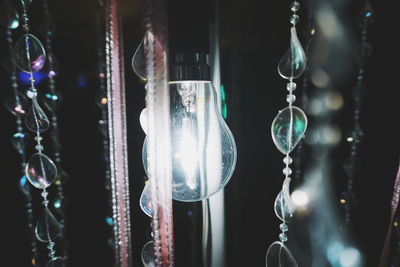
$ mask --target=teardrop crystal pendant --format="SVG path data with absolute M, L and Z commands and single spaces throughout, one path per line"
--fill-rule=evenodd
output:
M 291 152 L 294 148 L 299 142 L 303 136 L 306 130 L 307 126 L 307 118 L 304 112 L 298 107 L 293 106 L 291 107 L 287 107 L 279 112 L 275 118 L 272 124 L 271 128 L 271 132 L 274 143 L 278 149 L 285 155 Z
M 51 159 L 42 153 L 35 153 L 31 158 L 26 166 L 26 175 L 31 184 L 37 188 L 44 189 L 51 185 L 55 180 L 57 176 L 57 169 L 55 165 Z
M 145 61 L 144 42 L 144 39 L 143 39 L 136 50 L 132 59 L 132 67 L 135 74 L 141 79 L 145 81 L 147 80 L 146 68 Z
M 289 177 L 284 180 L 282 188 L 275 200 L 274 207 L 275 213 L 278 218 L 284 222 L 290 222 L 292 218 L 295 211 L 295 206 L 291 198 L 289 188 L 290 190 L 290 184 L 291 180 Z
M 292 254 L 289 250 L 282 242 L 277 241 L 272 244 L 271 245 L 268 249 L 266 257 L 266 267 L 298 267 L 298 265 Z
M 150 241 L 144 245 L 141 252 L 142 263 L 144 264 L 144 267 L 154 267 L 156 266 L 155 262 L 154 249 L 153 241 Z
M 149 181 L 147 181 L 140 198 L 140 206 L 143 212 L 150 217 L 152 217 L 154 213 L 152 206 L 151 199 L 151 185 Z
M 58 235 L 60 235 L 63 228 L 63 225 L 58 221 L 47 207 L 46 207 L 41 215 L 38 220 L 35 230 L 35 234 L 38 240 L 42 242 L 47 242 L 54 241 Z
M 50 125 L 49 119 L 38 103 L 36 97 L 32 97 L 32 104 L 30 109 L 28 113 L 26 114 L 25 119 L 25 123 L 28 129 L 35 133 L 40 132 L 38 133 L 42 133 L 48 130 Z
M 288 50 L 280 61 L 278 65 L 278 71 L 281 76 L 286 79 L 294 79 L 300 77 L 304 71 L 306 67 L 306 56 L 303 48 L 297 36 L 296 28 L 292 26 L 291 31 L 291 36 L 290 45 Z
M 19 154 L 22 154 L 25 150 L 26 147 L 28 143 L 28 136 L 26 133 L 20 132 L 16 132 L 18 133 L 13 134 L 12 139 L 11 141 L 13 146 Z
M 64 263 L 62 259 L 60 258 L 55 258 L 57 259 L 53 259 L 48 262 L 47 263 L 45 266 L 46 267 L 63 267 L 64 265 Z
M 43 46 L 41 42 L 34 35 L 28 34 L 23 34 L 18 40 L 15 46 L 14 51 L 14 57 L 16 65 L 24 72 L 32 73 L 40 70 L 43 68 L 46 58 L 46 54 Z
M 16 9 L 15 8 L 12 3 L 8 0 L 2 0 L 4 1 L 0 1 L 0 24 L 7 28 L 12 30 L 18 28 L 19 24 L 19 16 Z

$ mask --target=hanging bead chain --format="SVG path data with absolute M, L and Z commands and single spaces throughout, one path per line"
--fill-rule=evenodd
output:
M 35 138 L 36 144 L 35 148 L 38 152 L 31 157 L 26 166 L 26 177 L 33 186 L 43 190 L 41 194 L 43 200 L 44 212 L 39 218 L 35 228 L 35 233 L 36 237 L 39 241 L 48 243 L 47 247 L 49 251 L 50 260 L 46 266 L 49 266 L 60 260 L 55 256 L 55 244 L 53 240 L 61 233 L 63 226 L 56 219 L 50 211 L 48 207 L 49 202 L 47 198 L 48 194 L 46 188 L 52 184 L 55 180 L 57 175 L 57 169 L 54 163 L 43 153 L 44 147 L 41 143 L 43 139 L 41 133 L 45 132 L 49 128 L 50 124 L 48 118 L 39 105 L 37 99 L 37 92 L 35 85 L 34 72 L 39 70 L 43 67 L 46 56 L 43 46 L 37 38 L 29 33 L 29 18 L 27 12 L 27 2 L 21 0 L 23 11 L 22 17 L 23 19 L 23 28 L 26 32 L 17 43 L 14 51 L 15 55 L 15 61 L 18 67 L 30 74 L 30 87 L 27 93 L 28 97 L 32 99 L 31 107 L 29 111 L 25 116 L 25 123 L 28 129 L 36 134 Z
M 275 201 L 274 207 L 276 215 L 282 222 L 279 227 L 281 231 L 279 235 L 279 241 L 274 242 L 267 251 L 266 262 L 267 267 L 280 266 L 282 261 L 287 262 L 293 267 L 298 265 L 290 252 L 284 244 L 288 239 L 287 235 L 288 227 L 287 223 L 292 219 L 295 210 L 295 206 L 291 198 L 289 189 L 291 180 L 290 176 L 292 173 L 290 166 L 293 162 L 290 154 L 303 137 L 307 126 L 307 118 L 304 112 L 299 108 L 293 105 L 296 99 L 294 92 L 297 86 L 293 80 L 301 76 L 306 68 L 306 55 L 297 37 L 296 26 L 299 20 L 297 13 L 300 6 L 299 2 L 295 1 L 291 4 L 290 8 L 293 13 L 290 18 L 290 22 L 292 26 L 290 30 L 291 36 L 289 49 L 279 63 L 278 67 L 278 71 L 281 76 L 289 81 L 286 86 L 288 93 L 286 99 L 288 106 L 279 112 L 272 123 L 271 130 L 272 138 L 279 151 L 285 155 L 283 162 L 285 165 L 283 172 L 285 178 L 283 182 L 282 188 Z M 281 254 L 276 252 L 283 249 L 286 253 Z
M 371 53 L 371 45 L 367 41 L 368 26 L 372 21 L 373 12 L 368 2 L 367 2 L 365 7 L 361 14 L 361 40 L 358 49 L 359 49 L 358 60 L 359 66 L 357 78 L 357 82 L 352 91 L 354 103 L 353 116 L 353 128 L 345 140 L 350 144 L 350 151 L 349 155 L 345 161 L 344 166 L 345 172 L 347 176 L 346 184 L 346 188 L 340 199 L 340 203 L 343 204 L 345 213 L 345 223 L 350 223 L 351 219 L 351 207 L 355 204 L 356 200 L 353 189 L 354 187 L 354 183 L 355 173 L 358 161 L 359 160 L 357 156 L 363 135 L 363 131 L 360 124 L 360 116 L 362 104 L 362 95 L 365 88 L 364 75 L 366 62 Z
M 25 112 L 21 97 L 18 92 L 18 87 L 16 73 L 16 68 L 14 64 L 12 64 L 11 76 L 10 76 L 13 95 L 10 112 L 16 116 L 16 128 L 17 132 L 13 134 L 12 138 L 12 142 L 15 148 L 19 154 L 21 159 L 21 167 L 24 173 L 26 162 L 26 147 L 28 136 L 24 131 L 22 117 Z M 28 233 L 30 243 L 31 263 L 32 266 L 37 266 L 38 253 L 37 244 L 35 236 L 34 225 L 35 220 L 33 215 L 32 204 L 32 200 L 31 189 L 27 180 L 26 176 L 22 176 L 20 180 L 19 179 L 19 184 L 21 191 L 25 197 L 26 202 L 25 203 L 27 219 Z M 6 38 L 8 43 L 8 47 L 10 55 L 12 54 L 12 47 L 13 43 L 11 30 L 8 28 L 6 31 Z
M 99 94 L 96 102 L 101 112 L 101 117 L 98 123 L 99 130 L 102 136 L 103 155 L 103 159 L 105 168 L 105 188 L 109 196 L 109 206 L 110 208 L 109 213 L 112 213 L 112 203 L 111 196 L 112 198 L 111 187 L 111 175 L 109 155 L 109 143 L 108 120 L 108 100 L 107 95 L 105 57 L 104 53 L 105 47 L 104 31 L 101 23 L 100 14 L 96 16 L 96 23 L 97 43 L 98 41 L 97 50 L 97 57 L 98 61 L 97 66 L 97 74 L 99 89 Z M 111 214 L 108 214 L 105 219 L 106 224 L 110 227 L 110 234 L 113 229 L 114 221 Z M 112 235 L 110 235 L 108 242 L 111 248 L 114 248 L 114 239 Z M 101 2 L 99 4 L 99 14 L 101 12 Z
M 49 94 L 45 94 L 45 105 L 50 114 L 51 126 L 51 137 L 54 153 L 54 160 L 58 170 L 59 170 L 55 183 L 57 191 L 57 198 L 53 205 L 61 216 L 60 221 L 65 227 L 65 207 L 64 184 L 68 176 L 62 167 L 62 162 L 61 155 L 62 147 L 60 141 L 58 123 L 58 119 L 56 110 L 60 101 L 60 97 L 56 89 L 56 79 L 57 71 L 55 68 L 55 61 L 52 45 L 52 37 L 54 33 L 53 21 L 50 14 L 48 4 L 48 0 L 43 0 L 43 8 L 46 18 L 45 31 L 46 29 L 45 40 L 45 44 L 48 55 L 47 59 L 48 73 L 48 86 Z M 63 264 L 66 264 L 68 256 L 67 249 L 68 246 L 66 238 L 66 229 L 64 226 L 63 231 L 60 239 L 63 244 L 62 256 L 63 260 Z

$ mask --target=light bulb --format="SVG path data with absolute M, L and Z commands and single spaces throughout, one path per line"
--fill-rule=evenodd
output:
M 216 92 L 210 81 L 174 81 L 170 83 L 171 107 L 171 143 L 172 177 L 173 181 L 172 190 L 173 199 L 180 201 L 189 202 L 199 201 L 207 198 L 221 190 L 229 181 L 233 173 L 236 163 L 237 154 L 235 141 L 231 132 L 222 117 L 218 107 Z M 143 150 L 143 161 L 146 172 L 148 170 L 147 161 L 147 142 L 145 139 Z M 146 121 L 142 113 L 142 122 Z

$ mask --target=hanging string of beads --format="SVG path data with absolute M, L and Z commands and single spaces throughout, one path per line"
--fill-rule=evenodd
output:
M 364 134 L 360 122 L 360 114 L 361 112 L 363 95 L 365 91 L 365 78 L 364 76 L 366 63 L 371 53 L 371 45 L 367 40 L 368 28 L 373 18 L 373 11 L 369 2 L 366 2 L 364 7 L 359 17 L 359 25 L 361 29 L 361 38 L 360 43 L 357 47 L 356 51 L 357 55 L 356 56 L 358 63 L 358 72 L 356 85 L 352 88 L 353 100 L 353 128 L 347 136 L 346 139 L 349 145 L 349 154 L 344 163 L 344 170 L 346 174 L 346 189 L 341 193 L 340 202 L 344 208 L 345 223 L 351 223 L 351 210 L 357 202 L 354 192 L 355 177 L 359 160 L 357 155 L 359 151 L 361 141 Z
M 32 185 L 37 188 L 42 190 L 41 197 L 42 195 L 44 209 L 37 222 L 35 229 L 35 233 L 36 237 L 39 241 L 47 243 L 48 253 L 50 260 L 45 267 L 53 266 L 62 262 L 61 258 L 56 257 L 55 244 L 54 240 L 61 234 L 63 226 L 50 211 L 47 188 L 56 180 L 57 174 L 57 167 L 50 158 L 43 153 L 44 149 L 42 142 L 42 134 L 49 129 L 50 123 L 46 115 L 38 103 L 38 93 L 35 87 L 35 82 L 34 73 L 42 69 L 46 58 L 46 54 L 42 44 L 37 37 L 29 33 L 30 29 L 29 24 L 29 18 L 27 13 L 27 9 L 30 1 L 21 1 L 23 13 L 22 15 L 24 34 L 20 37 L 15 46 L 14 51 L 15 62 L 18 68 L 29 74 L 30 86 L 27 92 L 27 96 L 31 99 L 31 108 L 25 116 L 25 124 L 28 129 L 32 131 L 35 135 L 36 146 L 35 147 L 36 153 L 32 155 L 25 168 L 27 178 Z
M 16 150 L 20 157 L 22 176 L 19 180 L 19 186 L 21 191 L 25 198 L 25 205 L 27 221 L 27 234 L 30 245 L 30 262 L 31 266 L 37 266 L 38 258 L 38 251 L 37 242 L 35 236 L 34 226 L 35 220 L 33 213 L 31 188 L 25 175 L 26 157 L 26 150 L 29 138 L 28 134 L 24 132 L 23 122 L 22 118 L 26 112 L 26 99 L 23 95 L 19 93 L 17 79 L 16 67 L 11 58 L 9 58 L 6 65 L 9 69 L 12 92 L 12 96 L 5 100 L 5 105 L 11 114 L 16 116 L 16 131 L 12 136 L 11 143 Z M 13 37 L 12 30 L 18 29 L 19 23 L 19 16 L 14 6 L 10 2 L 6 1 L 4 3 L 8 16 L 1 18 L 1 24 L 6 27 L 6 39 L 8 46 L 8 54 L 11 56 L 13 52 Z
M 307 118 L 304 112 L 300 108 L 293 105 L 296 99 L 294 92 L 297 86 L 293 80 L 300 77 L 306 69 L 306 55 L 297 37 L 296 26 L 299 20 L 297 13 L 300 6 L 299 2 L 295 1 L 291 4 L 290 8 L 293 13 L 290 18 L 291 27 L 290 32 L 291 36 L 289 49 L 280 61 L 278 65 L 278 73 L 285 79 L 290 80 L 286 87 L 288 94 L 286 98 L 288 106 L 279 112 L 272 123 L 271 130 L 272 139 L 279 151 L 285 155 L 283 162 L 285 166 L 283 172 L 285 178 L 283 182 L 282 189 L 275 200 L 274 207 L 276 216 L 282 221 L 279 227 L 281 231 L 279 237 L 279 241 L 272 243 L 268 249 L 266 257 L 266 267 L 281 266 L 282 261 L 291 266 L 298 266 L 298 265 L 292 254 L 286 246 L 285 243 L 288 239 L 287 235 L 288 227 L 287 223 L 292 219 L 295 210 L 295 206 L 291 199 L 289 190 L 290 186 L 292 170 L 289 166 L 293 161 L 290 154 L 303 137 L 307 126 Z

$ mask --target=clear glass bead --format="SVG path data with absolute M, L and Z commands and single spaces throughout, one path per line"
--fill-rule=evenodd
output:
M 288 176 L 292 174 L 292 172 L 291 168 L 287 167 L 286 166 L 283 170 L 283 174 L 286 176 Z
M 297 24 L 299 21 L 299 16 L 297 14 L 293 14 L 290 18 L 290 22 L 293 26 Z
M 290 153 L 303 137 L 307 127 L 307 118 L 304 112 L 298 107 L 292 106 L 293 107 L 288 107 L 280 111 L 273 121 L 271 128 L 271 133 L 274 143 L 280 152 L 286 155 Z
M 303 48 L 297 36 L 296 28 L 292 26 L 291 30 L 291 34 L 290 45 L 287 51 L 280 61 L 278 67 L 278 71 L 281 76 L 286 79 L 294 79 L 300 77 L 306 68 L 306 63 L 307 59 Z
M 288 156 L 284 157 L 283 162 L 287 165 L 288 165 L 292 164 L 293 160 L 290 156 L 286 155 Z
M 141 252 L 141 257 L 144 267 L 155 267 L 156 265 L 154 251 L 154 245 L 153 241 L 150 241 L 144 245 Z
M 18 40 L 15 46 L 14 51 L 14 57 L 16 65 L 23 71 L 29 73 L 36 72 L 42 69 L 44 65 L 46 58 L 46 54 L 43 46 L 41 42 L 34 35 L 28 34 L 23 34 Z
M 31 184 L 37 188 L 44 189 L 51 185 L 55 181 L 57 174 L 57 169 L 55 165 L 52 160 L 42 153 L 35 153 L 31 158 L 26 166 L 26 175 Z
M 284 223 L 282 223 L 282 225 L 281 223 L 279 227 L 282 232 L 284 232 L 288 231 L 288 226 Z
M 296 12 L 298 11 L 300 7 L 300 3 L 297 1 L 295 1 L 291 4 L 290 9 L 291 7 L 291 11 Z
M 147 182 L 144 188 L 140 198 L 140 206 L 142 210 L 147 216 L 152 217 L 154 213 L 152 206 L 151 197 L 151 186 L 150 182 Z
M 291 179 L 289 177 L 285 179 L 283 184 L 282 189 L 276 198 L 274 205 L 275 214 L 281 221 L 285 222 L 289 222 L 292 218 L 295 210 L 295 206 L 290 196 L 290 190 L 289 192 L 290 183 Z
M 286 234 L 285 233 L 281 233 L 279 234 L 279 238 L 282 242 L 286 242 L 288 239 Z
M 287 89 L 289 92 L 293 92 L 297 87 L 296 83 L 292 82 L 288 82 L 290 83 L 287 83 Z
M 56 237 L 60 235 L 63 228 L 63 226 L 54 216 L 48 208 L 45 208 L 43 212 L 39 218 L 38 219 L 35 230 L 35 234 L 38 240 L 42 242 L 48 242 L 52 241 L 56 239 Z
M 48 130 L 50 126 L 50 122 L 47 116 L 43 110 L 38 103 L 36 97 L 32 97 L 32 104 L 30 109 L 26 115 L 25 118 L 25 123 L 28 129 L 35 133 L 40 132 L 38 133 L 42 133 Z
M 286 98 L 286 100 L 289 104 L 293 104 L 295 102 L 296 98 L 296 96 L 292 94 L 288 94 Z

